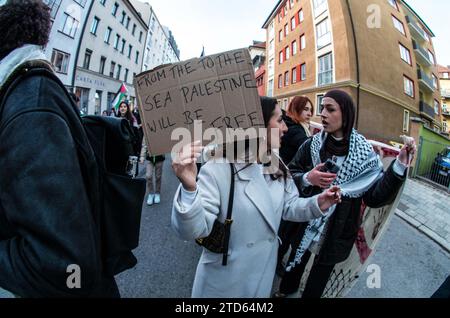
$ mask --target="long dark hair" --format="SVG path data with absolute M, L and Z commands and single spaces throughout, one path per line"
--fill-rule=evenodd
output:
M 131 111 L 129 104 L 127 101 L 122 101 L 119 105 L 118 112 L 117 110 L 116 117 L 122 118 L 122 115 L 120 111 L 120 107 L 124 104 L 125 104 L 127 108 L 127 113 L 126 111 L 125 117 L 128 121 L 131 127 L 132 127 L 136 120 L 134 116 Z
M 50 8 L 40 0 L 8 0 L 6 4 L 0 7 L 0 60 L 16 49 L 21 47 L 26 44 L 31 44 L 43 46 L 47 44 L 51 27 Z
M 269 122 L 273 115 L 277 104 L 277 100 L 273 98 L 267 97 L 261 97 L 260 99 L 263 117 L 265 127 L 268 127 Z M 272 180 L 277 180 L 283 177 L 285 181 L 289 173 L 286 166 L 280 158 L 278 158 L 279 161 L 278 172 L 270 175 Z M 243 141 L 244 143 L 244 148 L 247 152 L 250 146 L 250 141 L 247 139 Z M 222 155 L 224 158 L 227 156 L 226 151 L 227 145 L 222 145 Z M 234 153 L 236 156 L 238 147 L 238 141 L 233 143 Z M 257 153 L 259 153 L 259 140 L 257 143 L 258 150 L 257 148 Z

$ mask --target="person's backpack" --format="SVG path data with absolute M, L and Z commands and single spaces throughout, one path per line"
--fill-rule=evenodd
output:
M 136 265 L 137 260 L 131 251 L 138 246 L 140 229 L 141 213 L 146 187 L 146 181 L 142 178 L 134 178 L 127 173 L 128 158 L 133 155 L 133 147 L 134 133 L 127 120 L 118 118 L 95 116 L 86 116 L 82 118 L 77 116 L 76 120 L 80 120 L 84 128 L 81 134 L 73 126 L 69 120 L 67 122 L 77 147 L 79 161 L 82 174 L 87 190 L 95 220 L 99 233 L 103 271 L 109 275 L 113 276 Z M 32 76 L 45 76 L 57 83 L 66 92 L 67 98 L 71 101 L 73 109 L 60 109 L 67 120 L 75 118 L 74 111 L 78 114 L 77 107 L 62 83 L 48 68 L 40 66 L 32 67 L 27 66 L 19 69 L 13 73 L 0 90 L 0 116 L 7 96 L 22 79 Z

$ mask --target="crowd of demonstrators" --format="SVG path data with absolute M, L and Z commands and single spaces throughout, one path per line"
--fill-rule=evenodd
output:
M 232 215 L 228 261 L 226 266 L 222 266 L 222 255 L 210 251 L 204 248 L 197 267 L 192 293 L 192 297 L 270 297 L 277 262 L 278 242 L 277 237 L 279 224 L 282 218 L 297 221 L 307 221 L 319 217 L 340 200 L 339 187 L 333 187 L 314 197 L 304 198 L 299 197 L 296 187 L 286 168 L 281 161 L 277 171 L 270 175 L 263 172 L 264 167 L 259 158 L 256 162 L 238 163 L 231 165 L 227 162 L 244 158 L 252 158 L 248 146 L 243 154 L 236 153 L 234 158 L 227 158 L 226 147 L 223 153 L 225 162 L 208 162 L 203 166 L 197 179 L 196 159 L 201 155 L 202 148 L 197 141 L 184 147 L 173 162 L 173 169 L 181 183 L 173 200 L 172 224 L 178 234 L 185 240 L 192 240 L 209 236 L 216 218 L 223 222 L 227 212 L 227 204 L 230 193 L 231 173 L 234 179 L 234 203 L 235 211 Z M 268 149 L 279 148 L 281 138 L 287 129 L 282 117 L 282 113 L 275 99 L 262 98 L 262 109 L 265 125 L 269 129 L 279 129 L 279 136 L 270 136 L 260 141 L 267 144 Z
M 161 200 L 161 188 L 163 167 L 165 156 L 163 155 L 158 155 L 154 156 L 149 154 L 145 141 L 143 141 L 140 156 L 140 163 L 144 163 L 147 159 L 146 171 L 147 189 L 148 194 L 147 198 L 146 203 L 150 206 L 154 204 L 159 204 Z
M 0 32 L 2 39 L 0 50 L 0 92 L 1 108 L 0 115 L 0 237 L 0 287 L 20 297 L 118 297 L 119 293 L 114 277 L 108 275 L 102 271 L 100 243 L 89 192 L 80 169 L 82 164 L 75 139 L 88 145 L 87 137 L 81 123 L 79 111 L 65 88 L 53 72 L 50 62 L 46 60 L 43 49 L 48 41 L 52 21 L 49 8 L 39 0 L 9 0 L 0 7 Z M 79 288 L 72 288 L 67 284 L 70 266 L 78 265 L 81 272 Z M 95 161 L 92 149 L 85 149 L 84 158 Z
M 312 254 L 316 255 L 302 295 L 303 298 L 320 298 L 335 265 L 347 259 L 355 242 L 360 224 L 360 210 L 362 201 L 369 207 L 377 208 L 393 202 L 406 178 L 406 171 L 415 152 L 415 144 L 405 145 L 398 156 L 385 173 L 380 159 L 366 139 L 353 128 L 355 120 L 355 107 L 352 99 L 345 91 L 331 90 L 323 97 L 321 117 L 324 130 L 302 145 L 289 165 L 293 178 L 302 197 L 309 197 L 320 193 L 331 186 L 339 186 L 342 192 L 342 201 L 338 204 L 325 216 L 309 223 L 297 249 L 294 260 L 288 263 L 276 297 L 283 297 L 297 291 L 306 265 Z M 335 165 L 341 167 L 334 178 L 323 171 L 326 160 L 332 158 Z
M 288 130 L 281 140 L 280 155 L 281 159 L 287 164 L 291 161 L 302 144 L 311 136 L 310 127 L 310 120 L 313 114 L 314 110 L 313 104 L 309 98 L 305 96 L 296 96 L 291 101 L 285 113 L 283 113 L 283 118 L 287 126 Z M 295 251 L 302 236 L 304 230 L 307 224 L 306 222 L 295 222 L 282 220 L 280 226 L 279 235 L 281 243 L 278 254 L 278 259 L 277 272 L 283 275 L 283 259 L 290 246 L 292 251 L 288 260 L 292 260 L 295 255 Z
M 406 178 L 406 171 L 415 153 L 415 143 L 406 144 L 385 173 L 380 160 L 364 137 L 354 129 L 355 108 L 351 97 L 343 91 L 333 90 L 324 95 L 321 115 L 324 131 L 311 137 L 309 121 L 313 113 L 313 104 L 308 98 L 300 96 L 294 98 L 284 115 L 274 99 L 263 97 L 260 104 L 266 129 L 278 129 L 279 134 L 258 140 L 259 148 L 280 149 L 281 159 L 273 172 L 268 173 L 259 152 L 252 152 L 248 142 L 235 142 L 231 147 L 245 150 L 230 157 L 226 147 L 222 146 L 223 162 L 206 161 L 199 174 L 197 164 L 203 149 L 199 141 L 186 145 L 172 162 L 173 171 L 181 183 L 174 196 L 171 220 L 177 234 L 187 240 L 205 238 L 210 234 L 216 221 L 223 222 L 227 214 L 229 198 L 234 198 L 231 230 L 226 265 L 222 264 L 224 256 L 204 248 L 197 267 L 192 293 L 192 297 L 270 297 L 276 270 L 288 248 L 292 249 L 279 289 L 274 296 L 284 297 L 297 291 L 307 263 L 311 257 L 315 257 L 302 297 L 320 297 L 336 264 L 347 259 L 355 242 L 360 224 L 360 208 L 362 204 L 376 208 L 392 203 Z M 2 39 L 0 50 L 0 189 L 0 287 L 22 297 L 120 297 L 114 277 L 106 273 L 102 265 L 101 240 L 85 172 L 89 170 L 94 180 L 97 171 L 85 162 L 96 162 L 91 146 L 80 149 L 89 142 L 82 123 L 78 97 L 66 90 L 43 53 L 51 28 L 50 9 L 40 0 L 0 0 L 0 32 Z M 144 141 L 141 116 L 136 108 L 132 111 L 127 101 L 122 101 L 117 109 L 102 114 L 126 119 L 134 130 L 133 143 L 134 154 L 147 164 L 148 205 L 160 203 L 162 173 L 165 156 L 150 156 Z M 81 269 L 80 284 L 75 289 L 67 285 L 68 269 L 75 264 Z M 330 164 L 339 170 L 328 171 Z M 280 248 L 278 236 L 283 240 Z

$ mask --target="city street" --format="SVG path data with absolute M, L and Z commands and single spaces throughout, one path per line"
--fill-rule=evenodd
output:
M 178 184 L 177 180 L 171 171 L 170 160 L 166 160 L 163 175 L 163 191 L 161 204 L 150 207 L 144 205 L 142 217 L 140 245 L 135 252 L 138 259 L 138 264 L 135 268 L 118 275 L 117 279 L 122 297 L 127 298 L 189 298 L 196 266 L 201 250 L 194 242 L 185 242 L 178 238 L 170 225 L 172 198 Z M 450 273 L 450 254 L 438 244 L 399 217 L 394 215 L 391 223 L 370 263 L 378 265 L 381 270 L 381 289 L 369 289 L 365 282 L 371 273 L 362 273 L 361 277 L 348 296 L 356 298 L 368 297 L 385 298 L 399 297 L 403 298 L 430 297 L 433 293 Z M 9 293 L 0 290 L 0 297 L 10 297 Z

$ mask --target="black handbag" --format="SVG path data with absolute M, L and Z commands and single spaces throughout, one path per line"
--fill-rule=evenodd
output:
M 228 205 L 227 216 L 224 223 L 221 222 L 216 219 L 213 225 L 212 231 L 208 236 L 204 238 L 200 238 L 196 239 L 196 243 L 204 247 L 210 251 L 216 253 L 223 254 L 222 266 L 226 266 L 227 264 L 228 251 L 231 225 L 233 221 L 231 218 L 232 214 L 234 195 L 234 165 L 230 163 L 231 178 L 229 200 Z

